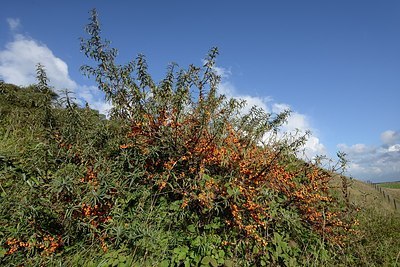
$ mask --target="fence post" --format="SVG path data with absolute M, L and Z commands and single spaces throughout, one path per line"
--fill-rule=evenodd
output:
M 397 210 L 397 206 L 396 201 L 397 200 L 393 199 L 395 210 Z

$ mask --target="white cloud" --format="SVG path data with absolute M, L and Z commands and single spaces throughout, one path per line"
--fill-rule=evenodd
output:
M 373 153 L 376 149 L 375 148 L 366 146 L 365 144 L 357 144 L 350 146 L 345 145 L 347 144 L 340 144 L 336 146 L 339 147 L 337 148 L 344 152 L 352 154 Z
M 50 84 L 57 89 L 55 90 L 68 89 L 74 92 L 77 99 L 80 104 L 84 104 L 84 102 L 88 102 L 91 107 L 99 110 L 100 113 L 107 114 L 107 110 L 110 110 L 110 105 L 104 101 L 101 92 L 95 88 L 77 84 L 69 75 L 68 66 L 62 59 L 55 56 L 53 52 L 45 45 L 33 39 L 21 34 L 14 34 L 14 40 L 6 44 L 4 49 L 0 50 L 0 78 L 6 82 L 22 86 L 27 86 L 36 82 L 36 64 L 41 63 L 44 67 L 47 75 L 50 81 Z M 7 19 L 11 30 L 19 26 L 19 20 L 13 19 Z
M 304 114 L 299 113 L 293 110 L 286 123 L 282 128 L 283 132 L 287 132 L 293 134 L 297 133 L 298 135 L 302 135 L 306 133 L 306 131 L 311 131 L 311 135 L 308 137 L 304 147 L 304 153 L 306 158 L 310 159 L 318 155 L 326 155 L 327 151 L 324 145 L 320 141 L 316 134 L 316 129 L 315 131 L 310 123 L 310 119 Z M 275 113 L 279 113 L 285 110 L 291 110 L 291 108 L 288 104 L 280 103 L 274 103 L 272 106 L 272 111 Z
M 20 34 L 16 34 L 14 40 L 6 45 L 5 49 L 0 52 L 0 74 L 6 82 L 13 83 L 19 85 L 26 85 L 35 83 L 36 79 L 36 64 L 41 63 L 45 68 L 47 74 L 52 84 L 57 88 L 66 88 L 75 89 L 78 85 L 69 77 L 67 64 L 62 60 L 54 55 L 50 49 L 45 45 L 41 44 L 34 40 Z
M 81 98 L 80 102 L 78 99 L 79 104 L 84 105 L 83 101 L 89 103 L 90 107 L 98 111 L 103 114 L 108 114 L 112 107 L 113 106 L 109 103 L 104 101 L 102 97 L 99 97 L 99 90 L 97 87 L 93 86 L 77 86 L 79 87 L 75 90 L 76 94 Z
M 388 152 L 399 152 L 400 150 L 400 144 L 396 144 L 388 147 Z
M 15 31 L 19 29 L 21 25 L 19 18 L 7 18 L 7 22 L 9 26 L 9 28 L 11 31 Z
M 357 144 L 349 146 L 345 144 L 338 144 L 338 149 L 346 153 L 349 161 L 348 170 L 350 175 L 356 178 L 364 180 L 370 180 L 375 182 L 382 181 L 393 181 L 400 180 L 400 140 L 393 138 L 397 134 L 393 131 L 386 131 L 380 135 L 383 143 L 381 146 L 370 146 L 363 144 Z M 397 141 L 399 143 L 393 143 Z
M 315 135 L 316 130 L 312 126 L 308 117 L 304 114 L 299 113 L 293 110 L 287 121 L 287 123 L 282 126 L 278 137 L 281 137 L 286 134 L 297 135 L 298 137 L 305 134 L 308 131 L 315 132 L 309 136 L 304 146 L 304 157 L 310 159 L 318 155 L 326 155 L 327 152 L 325 146 L 320 142 L 319 138 Z M 246 113 L 250 110 L 252 106 L 256 106 L 269 113 L 280 113 L 287 109 L 291 110 L 290 105 L 283 103 L 275 103 L 271 97 L 261 97 L 238 93 L 238 91 L 233 84 L 228 81 L 229 76 L 231 72 L 221 67 L 215 67 L 219 70 L 217 72 L 223 79 L 219 87 L 219 92 L 229 97 L 245 100 L 247 105 L 242 111 Z M 270 137 L 266 136 L 266 140 Z
M 222 68 L 224 67 L 213 66 L 213 68 L 212 68 L 215 72 L 216 74 L 222 78 L 226 78 L 230 76 L 232 73 L 230 69 Z M 204 59 L 202 61 L 203 66 L 204 65 L 208 62 Z
M 400 143 L 400 132 L 398 132 L 391 130 L 387 130 L 381 134 L 381 139 L 383 143 L 387 145 L 391 145 L 396 143 Z
M 230 69 L 228 70 L 224 68 L 220 67 L 214 66 L 214 68 L 213 68 L 217 75 L 221 76 L 221 78 L 226 78 L 230 76 L 232 74 Z
M 271 101 L 271 97 L 258 97 L 247 95 L 237 93 L 237 91 L 234 85 L 228 81 L 224 81 L 220 83 L 219 88 L 219 93 L 226 95 L 228 97 L 245 100 L 247 105 L 243 109 L 243 113 L 248 113 L 246 112 L 250 111 L 251 107 L 255 106 L 259 107 L 263 109 L 267 112 L 271 112 L 267 104 Z

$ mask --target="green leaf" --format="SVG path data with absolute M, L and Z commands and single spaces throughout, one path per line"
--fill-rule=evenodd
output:
M 163 260 L 159 265 L 159 267 L 169 267 L 170 265 L 170 261 L 168 260 Z
M 234 267 L 235 265 L 235 263 L 231 260 L 225 260 L 224 262 L 224 266 L 227 267 Z
M 118 266 L 120 262 L 119 259 L 115 259 L 112 264 L 112 266 Z
M 218 265 L 217 261 L 213 258 L 209 256 L 206 256 L 202 259 L 201 264 L 207 266 L 209 266 L 210 265 L 214 267 L 217 267 Z
M 197 247 L 201 246 L 202 242 L 202 240 L 200 236 L 198 236 L 193 240 L 192 239 L 191 244 L 193 247 Z
M 211 258 L 210 262 L 211 266 L 216 267 L 218 267 L 219 264 L 218 263 L 214 258 Z
M 259 252 L 259 248 L 256 246 L 254 246 L 253 249 L 253 254 L 258 254 Z
M 210 256 L 206 256 L 202 259 L 201 264 L 208 265 L 210 262 L 212 258 Z
M 2 247 L 0 247 L 0 258 L 4 257 L 6 254 L 6 250 Z
M 194 224 L 192 224 L 187 227 L 188 231 L 192 232 L 193 233 L 197 232 L 196 231 L 196 228 Z
M 235 191 L 230 187 L 228 187 L 227 190 L 228 195 L 230 196 L 234 195 Z
M 225 256 L 225 251 L 221 250 L 218 251 L 218 255 L 221 259 L 222 258 Z

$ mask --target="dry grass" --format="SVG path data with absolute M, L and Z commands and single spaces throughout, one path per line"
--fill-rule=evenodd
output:
M 351 201 L 356 204 L 363 208 L 369 208 L 373 207 L 378 210 L 391 212 L 395 211 L 393 203 L 389 203 L 382 193 L 376 189 L 373 185 L 362 182 L 363 181 L 353 180 L 350 189 L 349 187 Z M 387 192 L 387 189 L 384 190 Z
M 389 193 L 391 202 L 388 201 L 386 196 L 385 198 L 382 193 L 374 187 L 374 185 L 361 181 L 354 179 L 347 179 L 349 185 L 348 189 L 349 193 L 350 203 L 362 209 L 375 209 L 384 212 L 391 213 L 396 212 L 393 202 L 393 198 L 395 198 L 397 202 L 397 212 L 400 212 L 400 189 L 386 188 L 380 189 L 385 192 L 385 196 Z M 340 177 L 338 175 L 333 178 L 332 184 L 339 192 L 342 188 L 341 184 L 342 184 Z
M 385 188 L 384 190 L 387 192 L 394 198 L 400 202 L 400 189 L 394 188 Z

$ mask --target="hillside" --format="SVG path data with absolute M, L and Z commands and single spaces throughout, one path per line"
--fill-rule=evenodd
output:
M 17 181 L 14 185 L 10 184 L 10 178 L 13 177 L 20 179 L 27 175 L 32 175 L 33 168 L 31 171 L 33 157 L 42 153 L 40 146 L 34 144 L 41 138 L 46 136 L 46 131 L 43 131 L 43 123 L 47 121 L 42 119 L 47 117 L 46 109 L 40 107 L 40 99 L 43 95 L 43 92 L 37 91 L 34 87 L 20 88 L 13 85 L 2 85 L 2 90 L 0 96 L 0 110 L 2 117 L 0 130 L 2 142 L 0 144 L 0 162 L 3 169 L 1 173 L 1 199 L 3 208 L 0 220 L 4 222 L 7 220 L 13 220 L 8 212 L 12 210 L 17 211 L 14 205 L 10 206 L 17 198 L 20 203 L 27 203 L 26 197 L 31 194 L 34 184 L 40 182 L 33 180 L 25 180 L 32 189 L 28 189 L 24 184 Z M 336 256 L 335 265 L 347 262 L 377 265 L 398 261 L 399 242 L 394 237 L 399 234 L 395 230 L 399 225 L 399 216 L 395 214 L 394 206 L 388 203 L 381 193 L 375 189 L 373 185 L 364 183 L 356 180 L 348 180 L 349 184 L 349 194 L 351 205 L 360 211 L 353 210 L 348 214 L 358 219 L 360 225 L 353 227 L 354 231 L 358 231 L 358 235 L 355 236 L 349 235 L 349 245 L 343 246 L 340 254 L 335 253 Z M 43 243 L 43 248 L 40 254 L 42 258 L 32 258 L 32 262 L 48 262 L 50 258 L 46 256 L 57 252 L 57 258 L 65 262 L 70 262 L 71 265 L 80 264 L 91 265 L 82 259 L 86 255 L 95 258 L 99 257 L 99 261 L 93 261 L 94 267 L 100 262 L 105 262 L 116 261 L 115 255 L 122 257 L 119 261 L 127 263 L 132 261 L 129 255 L 123 250 L 114 250 L 110 248 L 108 253 L 84 249 L 82 253 L 77 251 L 72 254 L 61 252 L 70 245 L 60 243 L 54 237 L 48 236 L 47 238 L 52 240 L 49 247 Z M 69 116 L 73 115 L 64 106 L 57 104 L 53 105 L 51 113 L 54 116 L 52 120 L 57 127 L 56 133 L 59 137 L 62 131 L 70 136 L 74 128 L 70 128 L 68 120 L 60 119 L 65 116 Z M 79 147 L 64 150 L 64 146 L 68 146 L 65 140 L 59 139 L 59 144 L 57 149 L 61 149 L 58 153 L 67 153 L 65 160 L 69 161 L 67 168 L 61 171 L 65 175 L 61 181 L 66 185 L 59 184 L 56 190 L 64 190 L 65 186 L 73 186 L 64 178 L 71 179 L 73 174 L 67 172 L 73 162 L 77 161 L 76 154 L 80 151 Z M 89 130 L 96 124 L 100 123 L 100 127 L 104 130 L 102 125 L 105 121 L 97 112 L 86 109 L 80 109 L 75 105 L 70 106 L 79 118 L 85 113 L 85 120 L 86 128 L 81 128 Z M 341 191 L 342 189 L 340 177 L 336 175 L 332 182 L 332 188 L 335 192 L 335 194 L 342 197 Z M 2 228 L 1 232 L 3 248 L 13 248 L 8 234 L 6 234 L 9 230 Z M 3 249 L 1 261 L 2 263 L 18 262 L 18 257 L 11 258 L 7 255 L 9 251 Z M 35 160 L 34 165 L 36 169 L 42 165 L 50 164 L 56 166 L 61 163 L 41 161 Z M 81 136 L 81 142 L 85 140 L 94 140 L 93 137 L 99 135 L 95 133 L 90 137 Z M 25 192 L 26 196 L 20 195 L 10 195 L 11 192 Z M 27 211 L 24 216 L 39 216 Z M 226 257 L 224 265 L 229 266 L 230 262 Z M 58 197 L 68 198 L 66 192 Z M 46 199 L 46 196 L 42 192 L 40 199 Z M 334 263 L 325 257 L 322 261 Z M 21 253 L 24 251 L 15 246 L 15 249 Z M 70 150 L 72 158 L 68 160 L 68 154 Z M 229 258 L 238 260 L 235 256 L 231 255 Z M 61 227 L 56 225 L 60 222 L 54 221 L 56 228 Z M 29 245 L 28 241 L 22 241 L 24 246 L 24 244 Z M 13 224 L 4 223 L 9 228 Z M 334 253 L 327 248 L 326 253 Z M 302 261 L 308 261 L 311 259 L 307 257 Z M 110 129 L 118 129 L 110 125 Z M 291 265 L 283 261 L 282 264 L 287 265 Z M 99 217 L 101 223 L 104 217 Z M 294 253 L 289 250 L 285 253 Z M 385 191 L 391 192 L 387 187 Z M 88 179 L 94 179 L 87 175 Z M 318 265 L 322 263 L 320 258 Z M 33 197 L 37 198 L 36 192 Z M 90 226 L 93 222 L 88 221 Z M 276 238 L 281 235 L 275 234 Z M 89 214 L 93 211 L 87 210 Z M 84 245 L 78 242 L 79 246 Z M 397 189 L 392 189 L 395 193 Z M 70 247 L 73 251 L 75 247 Z M 41 205 L 42 209 L 46 207 Z M 18 254 L 9 254 L 17 256 Z M 76 120 L 73 121 L 75 126 Z M 25 169 L 29 172 L 22 171 Z M 356 255 L 353 251 L 357 251 Z M 349 257 L 352 253 L 353 257 Z M 12 231 L 19 231 L 15 229 Z M 382 250 L 375 250 L 379 248 Z
M 400 181 L 396 182 L 381 183 L 375 184 L 375 187 L 379 186 L 380 187 L 382 191 L 387 192 L 394 200 L 395 198 L 396 203 L 400 203 Z M 400 205 L 400 204 L 396 204 L 398 208 Z
M 349 189 L 351 202 L 354 204 L 358 211 L 355 215 L 359 223 L 359 236 L 355 240 L 351 250 L 355 251 L 359 258 L 358 265 L 369 266 L 398 266 L 400 263 L 400 210 L 399 206 L 395 207 L 393 201 L 398 195 L 398 189 L 389 190 L 384 187 L 385 195 L 382 194 L 378 187 L 372 184 L 356 180 L 351 180 L 351 185 Z M 389 201 L 387 196 L 389 193 Z
M 374 208 L 381 211 L 394 212 L 400 212 L 400 206 L 398 206 L 396 211 L 393 201 L 393 199 L 397 199 L 397 203 L 400 203 L 400 190 L 396 189 L 386 188 L 378 184 L 386 194 L 384 196 L 373 184 L 362 182 L 357 180 L 353 180 L 350 189 L 350 194 L 352 201 L 361 207 L 368 208 Z M 387 195 L 389 195 L 389 200 L 388 202 Z

